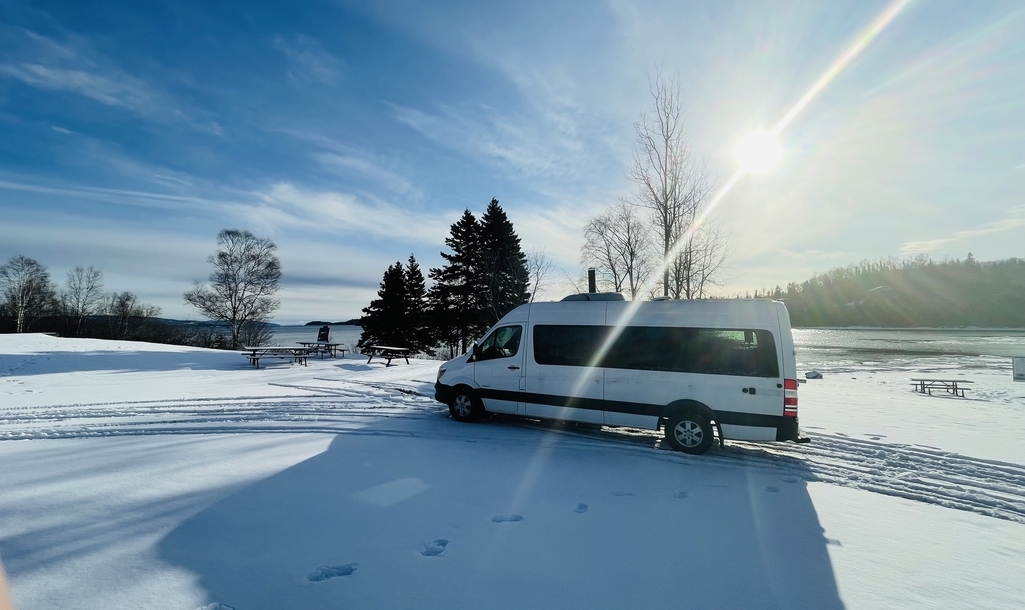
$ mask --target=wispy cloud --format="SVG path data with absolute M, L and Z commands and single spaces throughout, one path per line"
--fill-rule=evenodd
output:
M 32 31 L 3 28 L 0 34 L 21 42 L 16 47 L 16 52 L 7 54 L 8 60 L 0 64 L 0 78 L 14 79 L 39 89 L 77 94 L 108 106 L 125 109 L 138 115 L 182 119 L 187 117 L 169 98 L 143 80 L 124 71 L 112 60 L 97 52 L 83 40 L 72 37 L 65 45 Z
M 334 84 L 340 80 L 344 67 L 344 61 L 325 50 L 320 42 L 308 36 L 300 35 L 291 39 L 280 36 L 276 37 L 274 43 L 276 48 L 280 50 L 289 61 L 289 76 L 295 79 L 311 78 L 326 84 Z
M 927 254 L 942 251 L 949 245 L 979 237 L 1017 230 L 1025 230 L 1025 204 L 1011 209 L 1007 217 L 998 221 L 984 224 L 974 229 L 958 231 L 949 236 L 930 240 L 905 242 L 901 248 L 901 255 Z
M 482 105 L 460 107 L 438 104 L 435 113 L 398 105 L 392 106 L 395 119 L 445 148 L 475 157 L 512 173 L 544 178 L 564 178 L 569 174 L 574 160 L 582 151 L 582 146 L 571 142 L 564 142 L 557 146 L 552 143 L 546 144 L 536 131 L 544 128 L 535 122 L 515 115 L 508 111 L 500 112 L 496 109 Z
M 327 170 L 343 177 L 355 174 L 371 179 L 388 190 L 398 194 L 415 198 L 420 198 L 423 194 L 422 190 L 416 187 L 406 178 L 366 158 L 353 155 L 342 155 L 334 153 L 316 153 L 311 156 Z
M 155 208 L 180 211 L 191 208 L 197 210 L 208 210 L 214 207 L 224 207 L 230 203 L 198 197 L 125 189 L 82 186 L 78 185 L 66 186 L 51 186 L 29 183 L 0 180 L 0 190 L 8 190 L 56 196 L 73 200 L 84 200 L 136 207 Z
M 122 107 L 141 112 L 149 112 L 155 105 L 154 96 L 142 82 L 125 74 L 107 75 L 80 70 L 52 67 L 39 64 L 21 63 L 0 65 L 0 75 L 10 78 L 14 78 L 36 87 L 57 91 L 67 91 L 85 96 L 108 105 Z
M 334 231 L 352 234 L 365 234 L 381 239 L 405 240 L 417 243 L 441 243 L 448 229 L 448 223 L 441 219 L 446 216 L 436 211 L 414 211 L 379 200 L 359 197 L 348 193 L 304 190 L 290 183 L 279 183 L 264 191 L 255 193 L 258 204 L 239 204 L 238 213 L 265 226 L 303 227 L 321 232 Z

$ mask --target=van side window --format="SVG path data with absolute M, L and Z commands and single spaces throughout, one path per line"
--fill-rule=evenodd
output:
M 598 366 L 610 368 L 775 378 L 779 376 L 779 366 L 774 339 L 770 331 L 758 329 L 723 329 L 631 326 L 624 328 Z M 534 327 L 534 359 L 539 364 L 574 366 L 589 366 L 601 347 L 609 331 L 606 327 L 585 326 L 538 325 Z
M 522 334 L 522 327 L 518 325 L 513 326 L 506 326 L 498 328 L 487 337 L 481 344 L 481 353 L 479 361 L 501 358 L 511 357 L 517 354 L 521 340 Z
M 535 325 L 533 329 L 534 359 L 537 364 L 571 366 L 592 366 L 591 360 L 600 348 L 609 330 L 605 326 Z
M 700 373 L 762 377 L 779 377 L 779 371 L 774 339 L 770 331 L 762 330 L 739 330 L 695 329 L 696 332 L 689 346 L 690 358 L 689 372 Z

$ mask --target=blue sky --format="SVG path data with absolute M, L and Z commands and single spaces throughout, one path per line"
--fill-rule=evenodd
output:
M 887 6 L 887 2 L 303 2 L 18 3 L 0 0 L 0 259 L 23 253 L 47 265 L 58 281 L 75 264 L 102 268 L 108 290 L 132 290 L 173 317 L 195 316 L 180 298 L 193 281 L 205 278 L 218 229 L 237 226 L 276 240 L 285 271 L 278 322 L 353 317 L 370 301 L 386 265 L 415 253 L 424 268 L 438 265 L 446 231 L 465 207 L 479 214 L 493 196 L 499 198 L 528 248 L 544 247 L 566 275 L 578 277 L 581 230 L 586 220 L 633 189 L 625 175 L 633 154 L 633 125 L 648 103 L 648 78 L 657 66 L 681 76 L 692 146 L 723 181 L 734 171 L 733 147 L 751 129 L 772 127 Z M 974 3 L 913 0 L 800 114 L 779 137 L 785 153 L 773 172 L 743 177 L 712 215 L 730 234 L 733 253 L 725 291 L 734 292 L 804 280 L 818 271 L 868 258 L 919 254 L 986 259 L 1025 256 L 1025 10 L 1020 1 Z M 569 290 L 556 280 L 549 297 Z

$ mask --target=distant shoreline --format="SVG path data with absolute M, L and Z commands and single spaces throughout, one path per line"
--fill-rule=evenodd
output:
M 893 327 L 871 326 L 792 326 L 796 330 L 817 330 L 872 331 L 944 331 L 948 332 L 952 331 L 963 332 L 1006 332 L 1025 333 L 1025 328 L 1021 327 L 975 327 L 971 326 L 961 327 Z

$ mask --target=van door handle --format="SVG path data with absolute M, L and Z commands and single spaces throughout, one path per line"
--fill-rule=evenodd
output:
M 756 388 L 754 387 L 746 387 L 741 389 L 743 393 L 748 393 L 752 395 L 756 394 Z
M 511 365 L 507 367 L 510 370 L 519 370 L 520 368 L 520 367 L 515 365 Z

